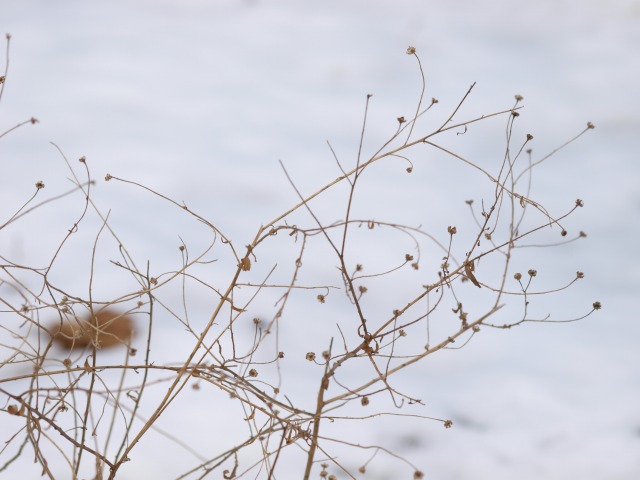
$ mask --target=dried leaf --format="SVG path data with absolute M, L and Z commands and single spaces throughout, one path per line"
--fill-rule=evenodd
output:
M 481 288 L 481 286 L 477 280 L 473 272 L 475 268 L 474 267 L 473 261 L 468 261 L 470 262 L 466 262 L 464 266 L 465 270 L 465 274 L 470 281 L 479 288 Z

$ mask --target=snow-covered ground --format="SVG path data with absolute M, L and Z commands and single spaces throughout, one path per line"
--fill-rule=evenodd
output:
M 455 421 L 451 430 L 429 421 L 348 425 L 350 441 L 384 445 L 412 460 L 431 479 L 553 479 L 633 480 L 640 477 L 640 321 L 640 264 L 637 247 L 640 236 L 640 164 L 637 151 L 640 123 L 640 3 L 633 0 L 542 0 L 535 2 L 504 0 L 408 0 L 297 2 L 292 0 L 219 2 L 199 0 L 120 0 L 112 2 L 7 0 L 0 5 L 0 33 L 12 33 L 10 71 L 0 109 L 0 131 L 34 115 L 41 123 L 19 129 L 0 140 L 0 207 L 3 218 L 30 196 L 35 181 L 43 180 L 50 195 L 68 190 L 68 171 L 52 141 L 73 161 L 85 154 L 96 184 L 93 198 L 110 215 L 136 260 L 155 259 L 158 270 L 173 268 L 179 259 L 162 259 L 168 245 L 178 245 L 178 234 L 197 246 L 203 229 L 137 189 L 102 181 L 106 173 L 144 183 L 209 218 L 240 246 L 250 243 L 257 228 L 294 204 L 297 200 L 277 161 L 281 159 L 301 190 L 309 193 L 340 174 L 324 141 L 329 140 L 345 163 L 354 163 L 366 94 L 371 94 L 368 153 L 393 131 L 396 116 L 411 116 L 421 85 L 415 60 L 404 52 L 409 45 L 416 46 L 426 73 L 427 98 L 438 97 L 437 118 L 445 118 L 473 82 L 479 82 L 465 107 L 469 115 L 511 108 L 515 93 L 525 97 L 516 134 L 532 133 L 534 152 L 548 152 L 593 122 L 597 128 L 535 170 L 533 194 L 559 213 L 580 197 L 586 204 L 569 223 L 574 230 L 585 230 L 589 237 L 568 247 L 524 253 L 529 268 L 552 264 L 547 282 L 557 285 L 578 269 L 587 277 L 563 297 L 544 297 L 538 311 L 566 319 L 585 313 L 597 299 L 605 308 L 581 322 L 557 325 L 529 324 L 508 331 L 488 330 L 461 350 L 439 352 L 418 369 L 405 387 L 428 404 L 421 414 Z M 445 157 L 414 155 L 414 174 L 401 176 L 404 164 L 365 179 L 379 192 L 380 203 L 366 206 L 378 216 L 434 229 L 469 222 L 462 199 L 479 195 L 473 176 L 459 181 L 460 166 Z M 0 248 L 15 260 L 43 264 L 81 206 L 77 198 L 65 200 L 1 233 Z M 161 423 L 206 456 L 213 452 L 206 445 L 223 443 L 224 425 L 192 429 L 212 408 L 224 408 L 203 393 L 189 396 Z M 173 444 L 154 439 L 139 445 L 121 478 L 176 478 L 186 464 L 165 453 Z M 485 133 L 460 140 L 460 147 L 479 161 L 498 158 L 504 143 L 504 121 Z M 411 470 L 387 457 L 371 464 L 366 478 L 410 478 Z M 99 223 L 93 216 L 73 241 L 71 259 L 90 251 Z M 72 271 L 55 273 L 70 288 L 86 288 L 86 265 L 70 263 Z M 105 297 L 122 293 L 115 276 L 94 287 Z M 336 220 L 341 209 L 317 206 L 326 222 Z M 458 193 L 462 206 L 439 203 L 444 194 Z M 157 331 L 161 341 L 170 342 L 179 325 Z M 33 466 L 25 462 L 0 475 L 27 479 L 18 469 Z M 207 299 L 191 297 L 195 310 L 207 308 Z M 389 197 L 409 206 L 392 213 Z M 8 440 L 5 426 L 0 423 L 2 442 Z M 301 478 L 298 469 L 282 478 Z

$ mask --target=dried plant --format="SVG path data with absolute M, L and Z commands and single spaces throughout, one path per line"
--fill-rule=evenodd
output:
M 412 116 L 396 118 L 394 132 L 366 157 L 368 111 L 372 96 L 367 96 L 357 157 L 346 162 L 329 146 L 340 175 L 311 194 L 304 193 L 282 163 L 282 168 L 297 199 L 295 206 L 258 226 L 252 239 L 241 248 L 213 221 L 140 182 L 107 174 L 110 187 L 149 193 L 208 232 L 208 244 L 195 248 L 182 239 L 168 255 L 178 262 L 176 268 L 159 271 L 156 263 L 134 258 L 108 215 L 93 201 L 89 160 L 80 158 L 80 175 L 63 154 L 74 183 L 73 191 L 35 203 L 45 185 L 41 181 L 19 210 L 1 215 L 0 234 L 5 233 L 23 218 L 74 192 L 82 192 L 83 208 L 58 243 L 47 266 L 20 265 L 2 252 L 0 270 L 1 325 L 3 330 L 0 393 L 3 422 L 0 473 L 29 465 L 48 478 L 121 478 L 130 463 L 150 461 L 135 455 L 143 438 L 157 436 L 171 440 L 184 455 L 176 455 L 175 463 L 185 467 L 178 479 L 197 478 L 355 478 L 366 472 L 375 474 L 377 456 L 389 455 L 401 462 L 397 478 L 423 478 L 422 466 L 358 435 L 349 425 L 385 416 L 452 425 L 452 420 L 436 418 L 410 388 L 417 364 L 441 350 L 461 348 L 490 328 L 506 329 L 529 322 L 564 322 L 582 319 L 601 307 L 598 301 L 575 319 L 531 316 L 531 306 L 542 295 L 561 292 L 585 276 L 581 271 L 560 287 L 541 292 L 535 266 L 520 268 L 517 262 L 518 248 L 542 242 L 564 244 L 586 237 L 585 233 L 569 234 L 564 220 L 584 204 L 578 199 L 559 213 L 531 195 L 531 172 L 560 149 L 537 159 L 530 148 L 531 134 L 519 139 L 513 130 L 522 108 L 520 95 L 510 107 L 488 114 L 459 120 L 473 87 L 433 130 L 424 127 L 439 101 L 426 99 L 425 75 L 414 47 L 406 52 L 417 61 L 422 87 Z M 359 194 L 378 163 L 391 162 L 410 175 L 425 150 L 463 164 L 487 182 L 472 193 L 456 179 L 450 180 L 452 196 L 435 205 L 407 206 L 420 220 L 466 193 L 470 224 L 411 226 L 380 218 L 378 200 L 355 205 Z M 70 290 L 60 276 L 69 241 L 90 218 L 100 219 L 91 250 L 89 287 L 81 291 Z M 490 121 L 501 121 L 506 133 L 504 156 L 494 163 L 467 158 L 448 147 L 473 128 Z M 95 286 L 102 275 L 99 243 L 112 245 L 120 258 L 106 255 L 126 292 L 104 300 L 105 290 Z M 177 425 L 162 421 L 174 410 L 185 410 L 184 398 L 206 398 L 223 405 L 184 419 L 179 430 L 190 435 L 178 438 Z M 157 338 L 169 324 L 178 325 L 184 336 L 171 344 Z M 196 294 L 208 300 L 206 307 L 190 307 Z M 213 431 L 211 445 L 194 441 Z M 594 127 L 590 124 L 563 147 Z M 0 101 L 8 71 L 1 78 Z M 329 191 L 343 199 L 337 205 Z M 331 224 L 321 217 L 332 212 Z

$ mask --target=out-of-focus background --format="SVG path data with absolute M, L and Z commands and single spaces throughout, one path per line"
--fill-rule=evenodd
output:
M 207 216 L 240 246 L 250 242 L 257 229 L 297 201 L 277 161 L 281 159 L 301 190 L 309 193 L 340 174 L 325 142 L 329 140 L 345 164 L 354 164 L 366 94 L 372 94 L 365 150 L 370 154 L 394 129 L 395 117 L 413 114 L 421 83 L 415 59 L 404 54 L 409 44 L 416 47 L 425 71 L 428 99 L 438 98 L 435 119 L 445 119 L 473 82 L 478 82 L 462 113 L 471 116 L 512 107 L 515 93 L 524 97 L 516 135 L 532 134 L 535 154 L 549 152 L 593 122 L 596 128 L 536 169 L 532 194 L 558 213 L 570 208 L 577 197 L 586 203 L 570 220 L 571 233 L 583 229 L 589 237 L 568 247 L 524 253 L 531 269 L 544 261 L 557 267 L 546 280 L 559 286 L 578 269 L 586 275 L 565 298 L 545 297 L 539 311 L 562 319 L 583 315 L 597 299 L 605 308 L 582 322 L 557 325 L 530 324 L 508 331 L 490 331 L 460 350 L 442 352 L 416 371 L 412 387 L 427 405 L 422 414 L 455 420 L 451 431 L 434 422 L 358 427 L 370 443 L 380 443 L 403 454 L 433 479 L 636 479 L 640 473 L 640 321 L 637 306 L 640 290 L 637 244 L 640 236 L 640 172 L 637 141 L 640 128 L 640 2 L 633 0 L 545 0 L 534 2 L 504 0 L 295 2 L 290 0 L 219 2 L 188 0 L 135 0 L 106 2 L 10 0 L 0 6 L 0 33 L 11 33 L 10 69 L 0 109 L 0 132 L 32 116 L 39 119 L 0 140 L 0 207 L 3 217 L 20 207 L 41 179 L 51 194 L 69 190 L 68 170 L 52 142 L 75 164 L 85 154 L 96 184 L 93 197 L 119 226 L 131 251 L 141 262 L 162 256 L 165 240 L 179 245 L 178 233 L 198 238 L 193 222 L 174 224 L 164 217 L 167 207 L 138 190 L 102 181 L 107 173 L 143 183 Z M 371 176 L 371 185 L 382 190 L 378 214 L 430 229 L 469 222 L 462 199 L 477 195 L 473 181 L 459 179 L 460 165 L 441 155 L 436 161 L 425 151 L 413 156 L 414 172 L 408 181 Z M 54 204 L 46 215 L 30 217 L 2 232 L 0 248 L 17 261 L 45 264 L 81 204 L 77 200 Z M 142 443 L 122 478 L 176 478 L 180 462 L 158 452 L 159 444 Z M 476 161 L 497 165 L 504 148 L 504 121 L 489 131 L 460 141 L 460 148 Z M 178 432 L 205 454 L 217 428 Z M 388 459 L 372 464 L 370 478 L 409 478 Z M 55 275 L 79 289 L 87 280 L 86 264 Z M 211 403 L 201 397 L 189 406 L 191 416 L 205 415 Z M 401 212 L 389 211 L 384 195 L 407 202 Z M 326 221 L 338 220 L 341 211 L 317 206 Z M 99 287 L 105 297 L 120 292 L 107 278 Z M 459 193 L 460 206 L 441 200 L 450 192 Z M 89 228 L 77 237 L 92 242 L 97 230 Z M 79 239 L 70 251 L 91 251 Z

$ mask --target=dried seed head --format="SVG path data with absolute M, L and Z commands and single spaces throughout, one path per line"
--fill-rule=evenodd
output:
M 408 335 L 407 334 L 405 330 L 404 329 L 400 329 L 399 331 L 399 335 L 400 337 L 404 337 Z
M 250 369 L 248 373 L 249 377 L 257 377 L 258 375 L 258 373 L 256 369 Z
M 248 256 L 243 258 L 242 258 L 239 265 L 238 265 L 242 271 L 249 271 L 251 268 L 251 262 Z
M 414 258 L 413 256 L 409 254 L 405 254 L 405 261 L 407 261 L 408 262 L 413 260 Z
M 86 164 L 86 158 L 87 157 L 83 156 L 79 158 L 79 162 L 84 164 L 85 162 Z
M 533 269 L 529 269 L 528 272 L 528 273 L 531 277 L 535 277 L 537 274 L 537 270 Z
M 511 114 L 513 117 L 518 117 L 520 115 L 519 112 L 515 111 L 512 111 Z
M 358 468 L 358 472 L 362 474 L 366 473 L 366 469 L 365 466 L 362 466 Z
M 518 102 L 523 100 L 523 96 L 522 96 L 518 94 L 516 94 L 515 97 L 516 101 L 518 101 Z
M 359 272 L 363 270 L 363 265 L 361 264 L 357 264 L 356 267 L 356 272 Z
M 184 251 L 185 250 L 185 246 L 184 245 L 180 245 L 179 248 L 180 251 Z
M 414 480 L 420 480 L 424 478 L 424 474 L 423 472 L 418 470 L 419 471 L 415 471 L 413 476 Z
M 564 229 L 561 232 L 561 236 L 563 236 L 563 237 L 567 235 L 568 232 Z
M 518 281 L 520 281 L 522 277 L 521 272 L 520 274 L 519 272 L 514 274 L 514 279 Z
M 34 124 L 39 123 L 39 120 L 34 117 L 31 117 L 29 121 L 30 121 L 31 124 Z
M 38 181 L 35 185 L 38 190 L 41 189 L 45 188 L 45 185 L 43 181 Z
M 0 76 L 0 84 L 3 84 L 5 82 L 6 78 L 5 76 Z
M 66 369 L 70 369 L 72 364 L 72 362 L 70 358 L 65 358 L 63 361 L 63 365 L 64 365 Z
M 361 286 L 358 287 L 359 292 L 362 294 L 366 293 L 368 291 L 367 287 L 361 285 Z
M 256 318 L 252 318 L 254 319 L 252 320 L 255 325 L 259 325 L 262 321 L 260 318 L 254 317 Z
M 576 203 L 575 201 L 576 206 L 581 207 L 585 206 L 584 205 L 584 204 L 583 200 L 579 199 L 576 199 Z
M 105 181 L 109 181 L 113 178 L 110 174 L 106 174 L 105 179 Z
M 411 264 L 411 266 L 413 269 L 418 270 L 419 268 L 419 264 L 416 262 L 415 262 Z
M 527 137 L 527 141 L 531 141 L 534 137 L 530 134 L 527 134 L 526 139 Z
M 472 205 L 474 201 L 473 199 L 467 199 L 469 200 L 465 200 L 465 203 L 468 205 Z
M 320 294 L 318 295 L 317 296 L 317 300 L 322 304 L 324 304 L 326 300 L 326 299 L 325 295 L 321 294 Z
M 306 360 L 310 361 L 314 361 L 316 357 L 315 353 L 313 352 L 308 352 L 306 355 Z
M 285 353 L 283 352 L 279 352 L 278 354 L 278 358 L 281 359 L 285 357 Z
M 157 278 L 153 277 L 151 277 L 150 280 L 149 280 L 152 285 L 157 285 L 158 281 Z
M 406 122 L 406 120 L 404 116 L 400 116 L 402 117 L 398 117 L 397 120 L 400 123 L 398 124 L 402 124 Z
M 370 401 L 369 398 L 370 397 L 364 396 L 362 397 L 361 398 L 361 404 L 362 406 L 366 406 L 369 405 Z
M 587 235 L 584 231 L 580 231 L 579 233 L 579 237 L 587 237 Z
M 601 302 L 597 301 L 593 303 L 593 309 L 596 310 L 600 310 L 602 307 Z
M 579 270 L 576 274 L 576 276 L 579 280 L 580 279 L 584 278 L 584 273 L 580 271 Z
M 444 427 L 448 429 L 452 427 L 453 423 L 451 420 L 445 420 L 444 423 Z
M 449 226 L 447 230 L 450 235 L 453 235 L 457 233 L 457 228 L 454 226 Z
M 322 354 L 323 359 L 328 361 L 330 358 L 330 352 L 328 351 L 323 351 Z
M 587 122 L 587 128 L 590 129 L 594 129 L 595 127 L 595 125 L 591 122 Z
M 407 54 L 410 55 L 414 55 L 416 52 L 416 48 L 412 46 L 409 46 L 406 51 Z

